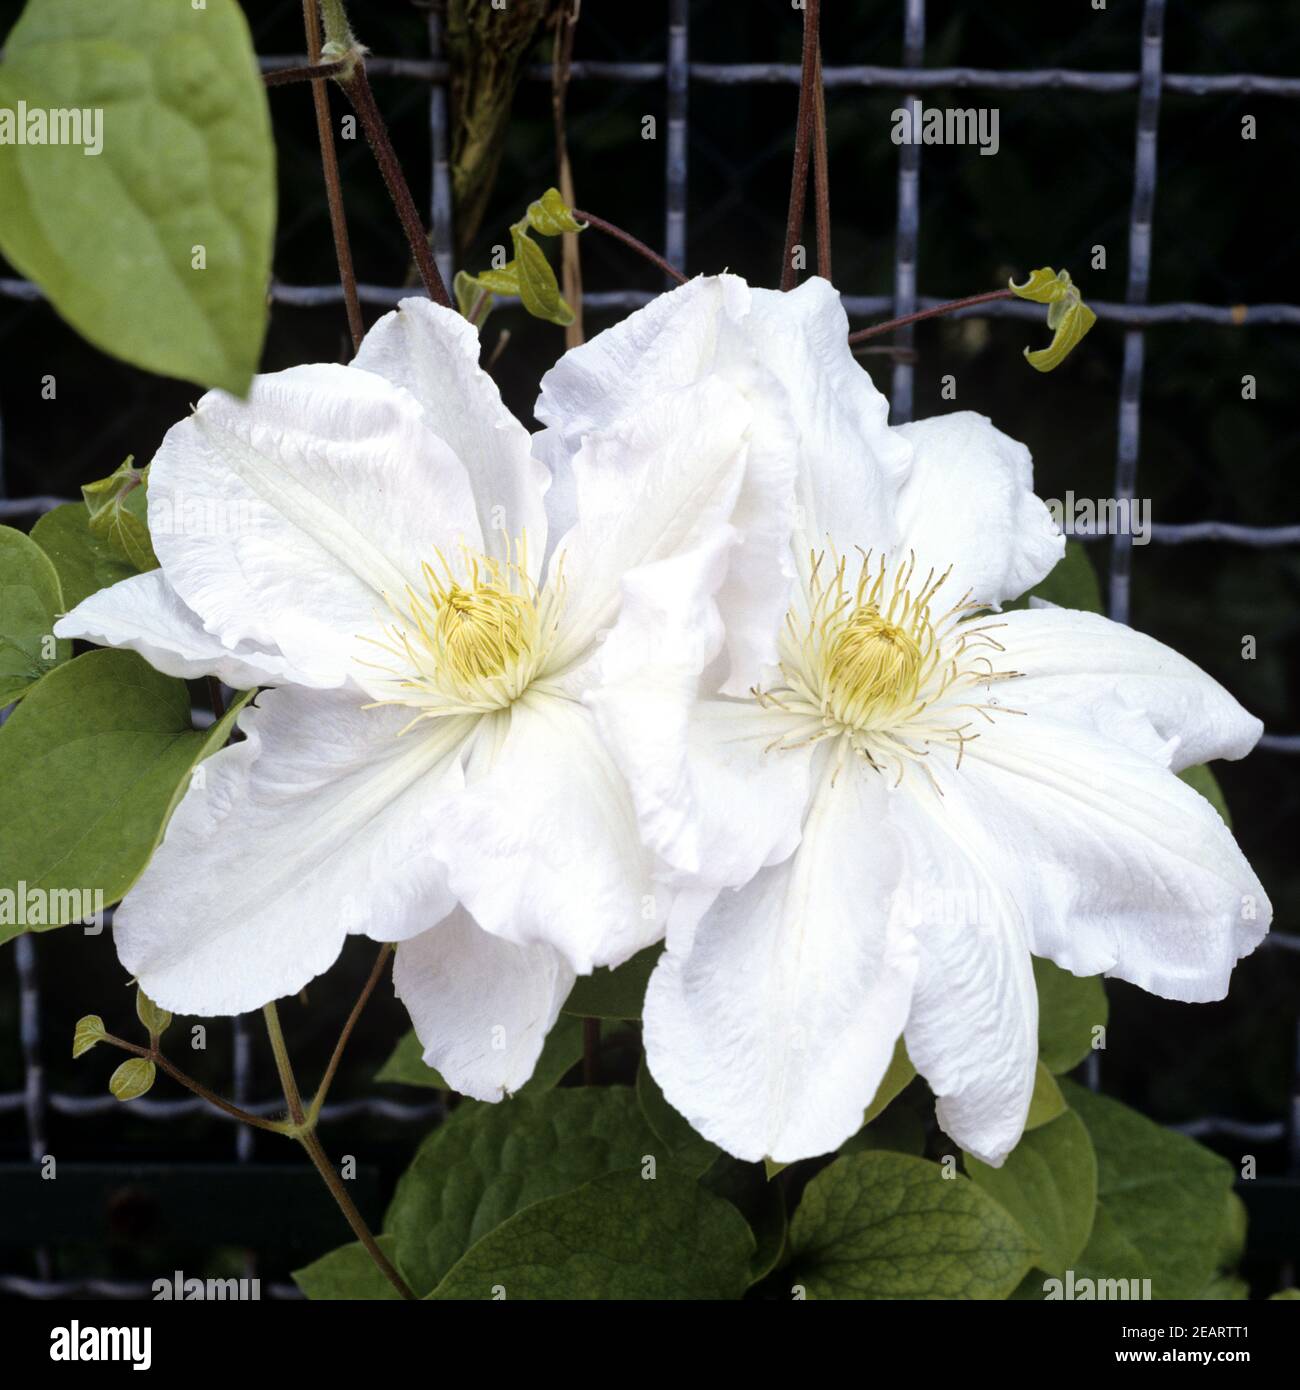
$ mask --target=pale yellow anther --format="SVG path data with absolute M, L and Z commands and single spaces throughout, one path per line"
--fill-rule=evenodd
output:
M 803 602 L 790 609 L 782 635 L 779 683 L 753 693 L 761 704 L 790 716 L 789 731 L 768 746 L 790 750 L 829 738 L 839 739 L 843 756 L 850 751 L 880 770 L 896 770 L 899 781 L 910 763 L 929 773 L 924 761 L 935 747 L 954 749 L 958 764 L 975 718 L 991 721 L 994 706 L 974 696 L 976 688 L 1014 677 L 1016 672 L 995 670 L 986 652 L 1003 650 L 989 632 L 998 625 L 971 617 L 984 606 L 966 595 L 936 617 L 931 605 L 950 574 L 931 571 L 918 583 L 914 556 L 893 566 L 864 554 L 856 581 L 850 578 L 845 560 L 814 553 L 807 558 Z M 997 705 L 999 713 L 1018 713 Z
M 842 723 L 859 728 L 880 712 L 892 710 L 915 699 L 924 656 L 914 635 L 884 618 L 873 603 L 856 607 L 826 644 L 823 657 L 826 672 L 824 692 L 827 711 Z
M 363 661 L 363 665 L 382 673 L 394 697 L 377 703 L 406 704 L 420 711 L 412 722 L 451 715 L 488 713 L 506 707 L 523 694 L 542 669 L 551 648 L 563 599 L 562 573 L 541 590 L 528 574 L 526 541 L 522 538 L 511 546 L 512 559 L 502 560 L 465 549 L 457 571 L 439 551 L 436 566 L 423 564 L 423 593 L 409 587 L 401 602 L 388 596 L 395 622 L 384 625 L 384 640 L 364 639 L 396 658 L 398 664 Z

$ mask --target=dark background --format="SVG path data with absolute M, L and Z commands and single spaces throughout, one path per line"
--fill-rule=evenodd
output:
M 1001 152 L 989 159 L 970 148 L 925 147 L 921 162 L 920 293 L 954 298 L 994 287 L 1039 265 L 1067 266 L 1093 301 L 1125 297 L 1137 93 L 927 92 L 926 104 L 999 107 Z M 1295 327 L 1171 325 L 1148 330 L 1138 491 L 1159 523 L 1217 519 L 1260 526 L 1300 522 L 1295 405 L 1300 344 Z M 1300 303 L 1293 190 L 1300 151 L 1300 112 L 1284 98 L 1165 94 L 1161 108 L 1150 302 Z M 1101 1085 L 1167 1123 L 1212 1114 L 1275 1122 L 1293 1108 L 1300 955 L 1268 948 L 1239 966 L 1230 1000 L 1210 1006 L 1178 1006 L 1111 982 L 1112 1020 Z M 113 362 L 79 340 L 46 305 L 0 298 L 0 414 L 7 495 L 70 495 L 132 453 L 143 463 L 198 391 Z M 917 330 L 916 415 L 975 408 L 1032 447 L 1041 495 L 1105 497 L 1112 491 L 1123 329 L 1103 321 L 1062 370 L 1042 378 L 1024 366 L 1020 348 L 1047 342 L 1042 326 L 997 319 L 925 324 Z M 1206 543 L 1135 551 L 1132 620 L 1212 672 L 1276 733 L 1297 732 L 1300 566 L 1298 551 Z M 688 272 L 731 269 L 767 286 L 778 277 L 797 90 L 788 85 L 714 87 L 691 84 Z M 930 2 L 925 65 L 1135 71 L 1139 57 L 1139 4 Z M 568 130 L 579 204 L 662 246 L 666 117 L 664 85 L 584 80 L 570 88 Z M 214 1251 L 204 1230 L 270 1231 L 278 1201 L 211 1180 L 208 1217 L 173 1218 L 141 1185 L 55 1242 L 53 1274 L 150 1278 L 177 1265 L 194 1275 L 239 1267 L 238 1251 Z M 891 292 L 898 149 L 888 140 L 896 93 L 833 88 L 827 97 L 836 284 L 847 294 Z M 111 1060 L 101 1052 L 70 1062 L 73 1021 L 94 1010 L 116 1031 L 128 1030 L 132 1002 L 108 939 L 68 930 L 38 938 L 46 1083 L 57 1092 L 102 1096 Z M 1297 0 L 1174 2 L 1166 22 L 1166 72 L 1300 74 L 1300 4 Z M 1294 755 L 1258 751 L 1243 763 L 1217 766 L 1241 842 L 1273 898 L 1279 932 L 1295 932 L 1300 916 L 1298 761 Z M 309 91 L 299 85 L 271 92 L 281 180 L 276 277 L 293 285 L 336 281 Z M 234 1128 L 199 1116 L 166 1125 L 117 1109 L 101 1118 L 48 1117 L 49 1148 L 62 1163 L 229 1159 Z M 522 83 L 495 192 L 467 268 L 479 270 L 525 205 L 556 179 L 547 82 Z M 784 0 L 696 0 L 691 6 L 692 61 L 798 62 L 801 16 Z M 358 279 L 388 286 L 408 281 L 407 249 L 368 152 L 361 140 L 339 146 Z M 339 967 L 283 1012 L 305 1089 L 310 1089 L 370 959 L 370 947 L 355 942 Z M 576 58 L 664 61 L 666 3 L 584 0 Z M 824 0 L 825 63 L 900 64 L 903 8 L 899 0 Z M 563 332 L 504 307 L 489 319 L 484 342 L 512 333 L 495 372 L 510 406 L 528 423 L 539 376 L 563 350 Z M 263 367 L 347 357 L 343 309 L 276 306 Z M 421 207 L 429 204 L 428 86 L 376 76 L 374 86 Z M 359 1155 L 372 1208 L 422 1130 L 374 1117 L 325 1130 L 329 1151 Z M 426 13 L 399 0 L 352 4 L 357 33 L 378 56 L 427 56 Z M 384 997 L 371 1004 L 334 1097 L 357 1097 L 405 1024 L 401 1007 Z M 593 231 L 581 238 L 586 289 L 660 288 L 655 271 Z M 299 0 L 245 3 L 260 54 L 302 52 Z M 15 973 L 0 963 L 0 1094 L 23 1088 Z M 218 1088 L 229 1086 L 232 1026 L 218 1020 L 197 1071 Z M 0 1113 L 0 1161 L 27 1158 L 22 1112 Z M 1224 1153 L 1256 1152 L 1263 1174 L 1284 1171 L 1284 1145 L 1226 1142 Z M 301 1253 L 318 1254 L 347 1235 L 326 1211 Z M 253 1026 L 257 1096 L 274 1094 L 274 1071 Z M 296 1162 L 289 1146 L 260 1135 L 258 1157 Z M 0 1251 L 0 1268 L 35 1272 L 31 1255 Z M 268 1274 L 282 1275 L 294 1257 L 277 1236 Z M 40 401 L 40 376 L 58 372 L 58 402 Z M 956 407 L 937 396 L 943 374 L 957 374 Z M 12 1238 L 22 1223 L 0 1193 L 0 1215 Z M 640 139 L 643 115 L 657 116 L 659 140 Z M 1258 378 L 1258 400 L 1240 399 L 1244 373 Z M 1093 244 L 1107 247 L 1107 270 L 1089 268 Z M 887 391 L 887 358 L 864 359 Z M 0 34 L 22 7 L 0 0 Z M 1240 658 L 1245 633 L 1258 637 L 1257 659 Z M 1242 141 L 1241 118 L 1256 117 L 1257 139 Z M 1252 1270 L 1267 1285 L 1276 1267 L 1259 1260 Z M 588 312 L 589 335 L 613 318 Z

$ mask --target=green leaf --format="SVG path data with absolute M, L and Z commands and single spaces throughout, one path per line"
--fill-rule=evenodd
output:
M 377 1082 L 418 1086 L 442 1090 L 452 1090 L 437 1070 L 423 1062 L 423 1048 L 416 1033 L 412 1030 L 405 1034 L 375 1076 Z
M 510 294 L 517 295 L 521 293 L 518 262 L 512 259 L 499 269 L 489 268 L 474 278 L 476 284 L 492 294 Z
M 57 571 L 41 548 L 24 533 L 0 525 L 0 708 L 22 698 L 43 675 L 71 657 L 71 641 L 53 638 L 52 630 L 58 616 L 65 610 Z
M 1138 1298 L 1142 1293 L 1142 1281 L 1150 1278 L 1150 1270 L 1143 1256 L 1123 1234 L 1102 1205 L 1098 1204 L 1095 1209 L 1093 1227 L 1087 1246 L 1063 1280 L 1045 1274 L 1041 1269 L 1032 1271 L 1012 1295 L 1013 1299 L 1044 1301 L 1066 1298 L 1066 1281 L 1073 1279 L 1073 1298 L 1082 1296 L 1082 1280 L 1092 1281 L 1091 1296 L 1095 1299 L 1102 1288 L 1107 1299 Z M 1116 1281 L 1126 1281 L 1123 1289 L 1116 1287 Z
M 1292 1287 L 1281 1290 L 1275 1293 L 1270 1296 L 1269 1301 L 1285 1301 L 1300 1300 L 1300 1289 Z
M 31 537 L 49 558 L 58 574 L 65 608 L 70 611 L 92 594 L 138 573 L 105 539 L 91 533 L 88 509 L 83 501 L 61 505 L 44 514 L 32 528 Z
M 964 1176 L 945 1178 L 939 1164 L 894 1153 L 870 1152 L 838 1158 L 809 1183 L 791 1225 L 789 1279 L 810 1298 L 853 1298 L 1006 1299 L 1028 1270 L 1035 1254 L 1032 1242 L 1002 1207 Z
M 112 554 L 133 568 L 133 572 L 145 572 L 160 567 L 149 534 L 146 511 L 147 471 L 134 468 L 132 457 L 128 458 L 112 475 L 82 487 L 83 499 L 88 511 L 88 523 L 91 536 L 103 542 Z
M 476 310 L 490 310 L 492 297 L 485 287 L 481 286 L 475 277 L 462 270 L 458 270 L 453 279 L 453 291 L 458 310 L 466 319 L 473 319 Z M 481 296 L 486 296 L 486 304 L 482 300 Z
M 1018 285 L 1013 280 L 1009 281 L 1009 287 L 1018 297 L 1034 302 L 1050 304 L 1062 293 L 1062 280 L 1052 268 L 1048 267 L 1034 270 L 1023 284 Z M 1067 273 L 1065 277 L 1067 284 L 1069 278 Z
M 756 1283 L 772 1272 L 783 1256 L 788 1232 L 788 1219 L 783 1185 L 770 1182 L 759 1164 L 741 1162 L 722 1152 L 699 1180 L 709 1191 L 731 1203 L 741 1213 L 753 1232 L 756 1244 L 751 1262 L 750 1283 Z
M 1047 1124 L 1066 1111 L 1066 1103 L 1052 1073 L 1040 1059 L 1037 1065 L 1034 1087 L 1025 1128 L 1030 1131 Z
M 1219 1222 L 1214 1274 L 1199 1296 L 1203 1300 L 1245 1299 L 1249 1296 L 1249 1285 L 1235 1273 L 1245 1251 L 1248 1226 L 1248 1216 L 1245 1205 L 1235 1191 L 1229 1191 Z
M 1088 1243 L 1080 1257 L 1076 1274 L 1077 1278 L 1090 1278 L 1096 1283 L 1102 1280 L 1124 1279 L 1133 1284 L 1150 1277 L 1151 1272 L 1146 1258 L 1120 1227 L 1104 1204 L 1099 1203 L 1094 1214 L 1094 1224 Z
M 1202 764 L 1185 769 L 1177 775 L 1211 804 L 1230 830 L 1232 823 L 1230 813 L 1218 781 L 1208 765 Z
M 95 1015 L 88 1015 L 80 1019 L 75 1026 L 72 1053 L 74 1059 L 79 1057 L 92 1048 L 107 1036 L 102 1017 Z
M 156 1077 L 155 1063 L 145 1058 L 132 1057 L 120 1064 L 110 1077 L 109 1088 L 112 1095 L 120 1102 L 128 1101 L 144 1095 L 151 1089 Z
M 156 1040 L 169 1027 L 173 1017 L 170 1012 L 159 1007 L 137 985 L 136 1000 L 136 1010 L 138 1019 L 150 1035 L 151 1040 Z
M 1233 1170 L 1226 1161 L 1194 1141 L 1150 1121 L 1121 1103 L 1095 1094 L 1073 1082 L 1061 1082 L 1067 1101 L 1086 1124 L 1098 1157 L 1098 1198 L 1120 1235 L 1137 1250 L 1149 1268 L 1155 1298 L 1197 1298 L 1215 1272 L 1225 1246 L 1225 1203 L 1232 1186 Z M 1108 1271 L 1110 1278 L 1123 1272 Z
M 1027 609 L 1031 596 L 1064 608 L 1100 613 L 1104 611 L 1099 580 L 1084 543 L 1073 539 L 1067 539 L 1063 557 L 1038 585 L 1020 598 L 1003 605 L 1005 609 Z
M 1026 1134 L 1001 1167 L 995 1169 L 968 1155 L 965 1166 L 972 1181 L 997 1201 L 1038 1247 L 1035 1264 L 1057 1278 L 1078 1259 L 1087 1244 L 1093 1224 L 1097 1189 L 1097 1162 L 1087 1130 L 1078 1116 L 1066 1110 L 1051 1122 Z
M 587 223 L 577 221 L 571 210 L 565 203 L 559 190 L 552 186 L 537 200 L 529 204 L 526 215 L 529 225 L 540 234 L 548 236 L 580 232 L 587 227 Z
M 553 1027 L 545 1042 L 532 1076 L 518 1094 L 525 1095 L 552 1089 L 583 1056 L 582 1024 L 578 1019 L 561 1016 Z M 376 1081 L 454 1091 L 437 1070 L 423 1062 L 423 1048 L 413 1029 L 403 1037 L 375 1077 Z
M 1143 1280 L 1150 1278 L 1150 1271 L 1143 1256 L 1125 1236 L 1102 1205 L 1098 1204 L 1094 1212 L 1092 1229 L 1087 1245 L 1063 1279 L 1045 1275 L 1041 1269 L 1032 1271 L 1012 1295 L 1013 1299 L 1042 1301 L 1067 1297 L 1067 1282 L 1073 1279 L 1073 1297 L 1082 1295 L 1081 1281 L 1091 1281 L 1091 1295 L 1096 1298 L 1100 1286 L 1108 1299 L 1141 1296 Z M 1119 1279 L 1126 1282 L 1122 1291 L 1114 1285 Z
M 1094 1028 L 1104 1028 L 1108 1018 L 1108 1002 L 1100 977 L 1076 977 L 1044 958 L 1035 957 L 1033 965 L 1039 1000 L 1039 1047 L 1041 1060 L 1048 1069 L 1058 1075 L 1074 1068 L 1093 1048 Z
M 40 816 L 12 816 L 0 821 L 0 887 L 37 893 L 45 920 L 0 920 L 0 942 L 30 927 L 43 930 L 83 918 L 85 895 L 101 892 L 104 906 L 121 898 L 145 867 L 197 762 L 223 744 L 249 695 L 234 703 L 223 719 L 204 732 L 191 728 L 189 696 L 184 682 L 159 674 L 133 652 L 96 649 L 58 667 L 20 704 L 0 731 L 0 782 L 15 806 L 40 806 Z
M 638 1167 L 660 1144 L 644 1120 L 633 1088 L 612 1086 L 558 1089 L 496 1105 L 463 1103 L 425 1140 L 397 1187 L 384 1227 L 397 1238 L 398 1264 L 420 1294 L 431 1290 L 469 1248 L 519 1211 L 615 1170 Z
M 704 1173 L 722 1152 L 713 1144 L 695 1131 L 684 1117 L 672 1107 L 649 1071 L 643 1054 L 638 1068 L 636 1090 L 643 1117 L 667 1153 L 666 1158 L 674 1167 L 696 1178 Z
M 400 1300 L 401 1296 L 375 1264 L 360 1241 L 347 1244 L 330 1252 L 291 1275 L 295 1283 L 308 1299 L 321 1301 L 338 1300 Z M 395 1237 L 381 1234 L 376 1239 L 379 1248 L 391 1262 L 395 1257 Z
M 601 968 L 586 976 L 579 977 L 563 1007 L 563 1013 L 579 1016 L 618 1020 L 639 1020 L 642 1015 L 645 992 L 651 974 L 663 949 L 662 945 L 654 945 L 643 950 L 614 970 Z
M 554 271 L 541 248 L 528 235 L 525 223 L 510 227 L 519 282 L 519 294 L 524 308 L 532 315 L 563 327 L 574 320 L 573 309 L 562 299 Z
M 1009 287 L 1017 297 L 1048 305 L 1047 325 L 1055 333 L 1049 348 L 1033 351 L 1024 349 L 1025 359 L 1039 371 L 1046 372 L 1058 366 L 1096 323 L 1096 315 L 1083 301 L 1078 290 L 1065 270 L 1058 274 L 1049 267 L 1034 271 L 1022 286 L 1010 280 Z
M 638 1171 L 616 1172 L 522 1210 L 471 1249 L 429 1296 L 436 1299 L 572 1299 L 739 1300 L 748 1285 L 755 1240 L 736 1208 L 672 1169 L 661 1169 L 654 1179 L 644 1179 Z
M 82 143 L 20 144 L 0 137 L 0 249 L 20 272 L 36 282 L 71 325 L 98 348 L 148 370 L 243 393 L 256 367 L 265 333 L 275 211 L 274 155 L 267 102 L 246 20 L 236 0 L 208 0 L 202 8 L 172 0 L 134 0 L 129 6 L 93 0 L 30 0 L 7 40 L 0 76 L 0 122 L 16 127 L 19 101 L 26 103 L 29 125 L 34 111 L 101 112 L 81 131 Z

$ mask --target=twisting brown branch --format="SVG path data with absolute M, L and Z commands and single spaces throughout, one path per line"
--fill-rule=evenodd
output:
M 802 233 L 814 122 L 815 94 L 820 8 L 820 0 L 806 0 L 800 87 L 796 125 L 793 170 L 780 287 L 784 292 L 793 289 L 797 278 L 794 266 L 794 254 Z
M 323 75 L 312 83 L 317 129 L 331 228 L 354 354 L 359 348 L 365 331 L 352 259 L 336 151 L 330 117 L 328 92 Z M 303 0 L 304 22 L 308 54 L 313 66 L 319 64 L 321 52 L 321 31 L 317 0 Z M 328 65 L 332 70 L 340 65 Z
M 269 71 L 263 75 L 264 86 L 273 87 L 306 81 L 316 81 L 337 75 L 346 68 L 346 60 L 340 60 L 335 62 L 318 64 L 314 63 L 300 66 Z
M 555 33 L 552 69 L 552 107 L 560 194 L 566 206 L 572 208 L 576 195 L 567 143 L 566 122 L 566 103 L 577 24 L 581 9 L 581 0 L 564 0 L 555 17 Z M 564 233 L 561 240 L 562 294 L 574 312 L 574 320 L 565 327 L 566 349 L 584 343 L 581 264 L 578 234 Z
M 431 299 L 446 307 L 451 307 L 451 302 L 434 258 L 428 234 L 417 210 L 382 116 L 375 102 L 365 69 L 364 58 L 359 50 L 352 49 L 350 71 L 336 79 L 356 110 L 395 207 L 422 282 Z
M 685 284 L 688 278 L 650 247 L 623 229 L 587 211 L 572 208 L 575 218 L 619 240 L 642 256 L 680 284 Z
M 817 259 L 818 273 L 829 282 L 832 278 L 831 229 L 826 112 L 822 65 L 821 47 L 818 41 L 815 57 L 813 117 L 814 122 L 813 167 L 817 243 Z
M 847 342 L 852 345 L 922 320 L 951 314 L 963 309 L 998 300 L 1013 298 L 1012 291 L 1008 289 L 1000 289 L 949 302 L 862 329 L 848 335 Z

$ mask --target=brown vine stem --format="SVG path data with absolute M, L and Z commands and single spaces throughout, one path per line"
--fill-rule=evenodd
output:
M 296 1127 L 305 1124 L 305 1116 L 293 1069 L 288 1054 L 275 1002 L 264 1005 L 263 1013 L 279 1077 L 291 1119 Z
M 577 24 L 581 9 L 581 0 L 568 0 L 556 13 L 554 48 L 552 67 L 552 110 L 560 194 L 566 206 L 572 207 L 576 197 L 566 133 L 566 103 Z M 581 262 L 578 234 L 565 232 L 561 240 L 563 296 L 573 310 L 574 320 L 565 327 L 566 348 L 579 347 L 585 340 L 583 320 Z
M 309 1131 L 300 1136 L 300 1141 L 335 1199 L 354 1233 L 376 1265 L 404 1300 L 419 1301 L 417 1296 L 382 1251 L 339 1176 L 324 1151 L 315 1133 Z
M 354 1202 L 343 1181 L 326 1154 L 314 1130 L 314 1121 L 308 1122 L 304 1113 L 299 1090 L 285 1043 L 276 1006 L 273 1001 L 265 1006 L 263 1012 L 282 1088 L 293 1124 L 292 1136 L 302 1145 L 331 1193 L 352 1230 L 375 1264 L 404 1299 L 415 1300 L 416 1296 L 384 1254 Z
M 102 1040 L 113 1046 L 154 1063 L 157 1067 L 183 1087 L 232 1118 L 259 1129 L 284 1134 L 287 1130 L 281 1123 L 265 1119 L 240 1108 L 181 1071 L 155 1047 L 147 1048 L 106 1033 Z
M 981 304 L 1014 297 L 1010 289 L 1000 289 L 949 302 L 859 330 L 848 335 L 847 342 L 852 345 L 922 320 L 946 315 Z
M 333 1081 L 348 1041 L 368 1001 L 382 976 L 393 947 L 391 943 L 385 943 L 381 946 L 369 976 L 345 1024 L 329 1060 L 324 1076 L 308 1111 L 307 1119 L 308 1125 L 314 1125 L 318 1119 L 327 1094 Z
M 813 162 L 818 274 L 828 281 L 832 280 L 831 226 L 825 93 L 822 72 L 821 44 L 819 40 L 815 54 L 813 119 L 814 126 Z
M 687 278 L 666 260 L 647 245 L 621 228 L 587 211 L 572 208 L 574 217 L 619 240 L 642 256 L 680 284 L 687 284 Z
M 264 86 L 272 87 L 307 81 L 320 81 L 336 75 L 346 68 L 346 60 L 339 60 L 334 62 L 322 64 L 315 63 L 270 71 L 263 75 Z
M 374 99 L 360 51 L 354 48 L 349 56 L 351 70 L 335 79 L 350 100 L 362 124 L 401 223 L 420 277 L 430 298 L 444 307 L 451 307 L 450 299 L 433 255 L 429 237 L 414 201 L 382 116 Z
M 312 86 L 318 137 L 332 233 L 354 354 L 359 348 L 365 331 L 350 247 L 337 155 L 330 116 L 328 91 L 323 75 L 313 80 Z M 321 26 L 317 0 L 303 0 L 304 23 L 308 53 L 312 65 L 319 64 L 321 53 Z
M 793 169 L 780 287 L 784 291 L 792 290 L 798 280 L 794 264 L 794 254 L 802 232 L 814 124 L 815 94 L 819 34 L 820 0 L 806 0 L 800 85 L 795 137 Z

